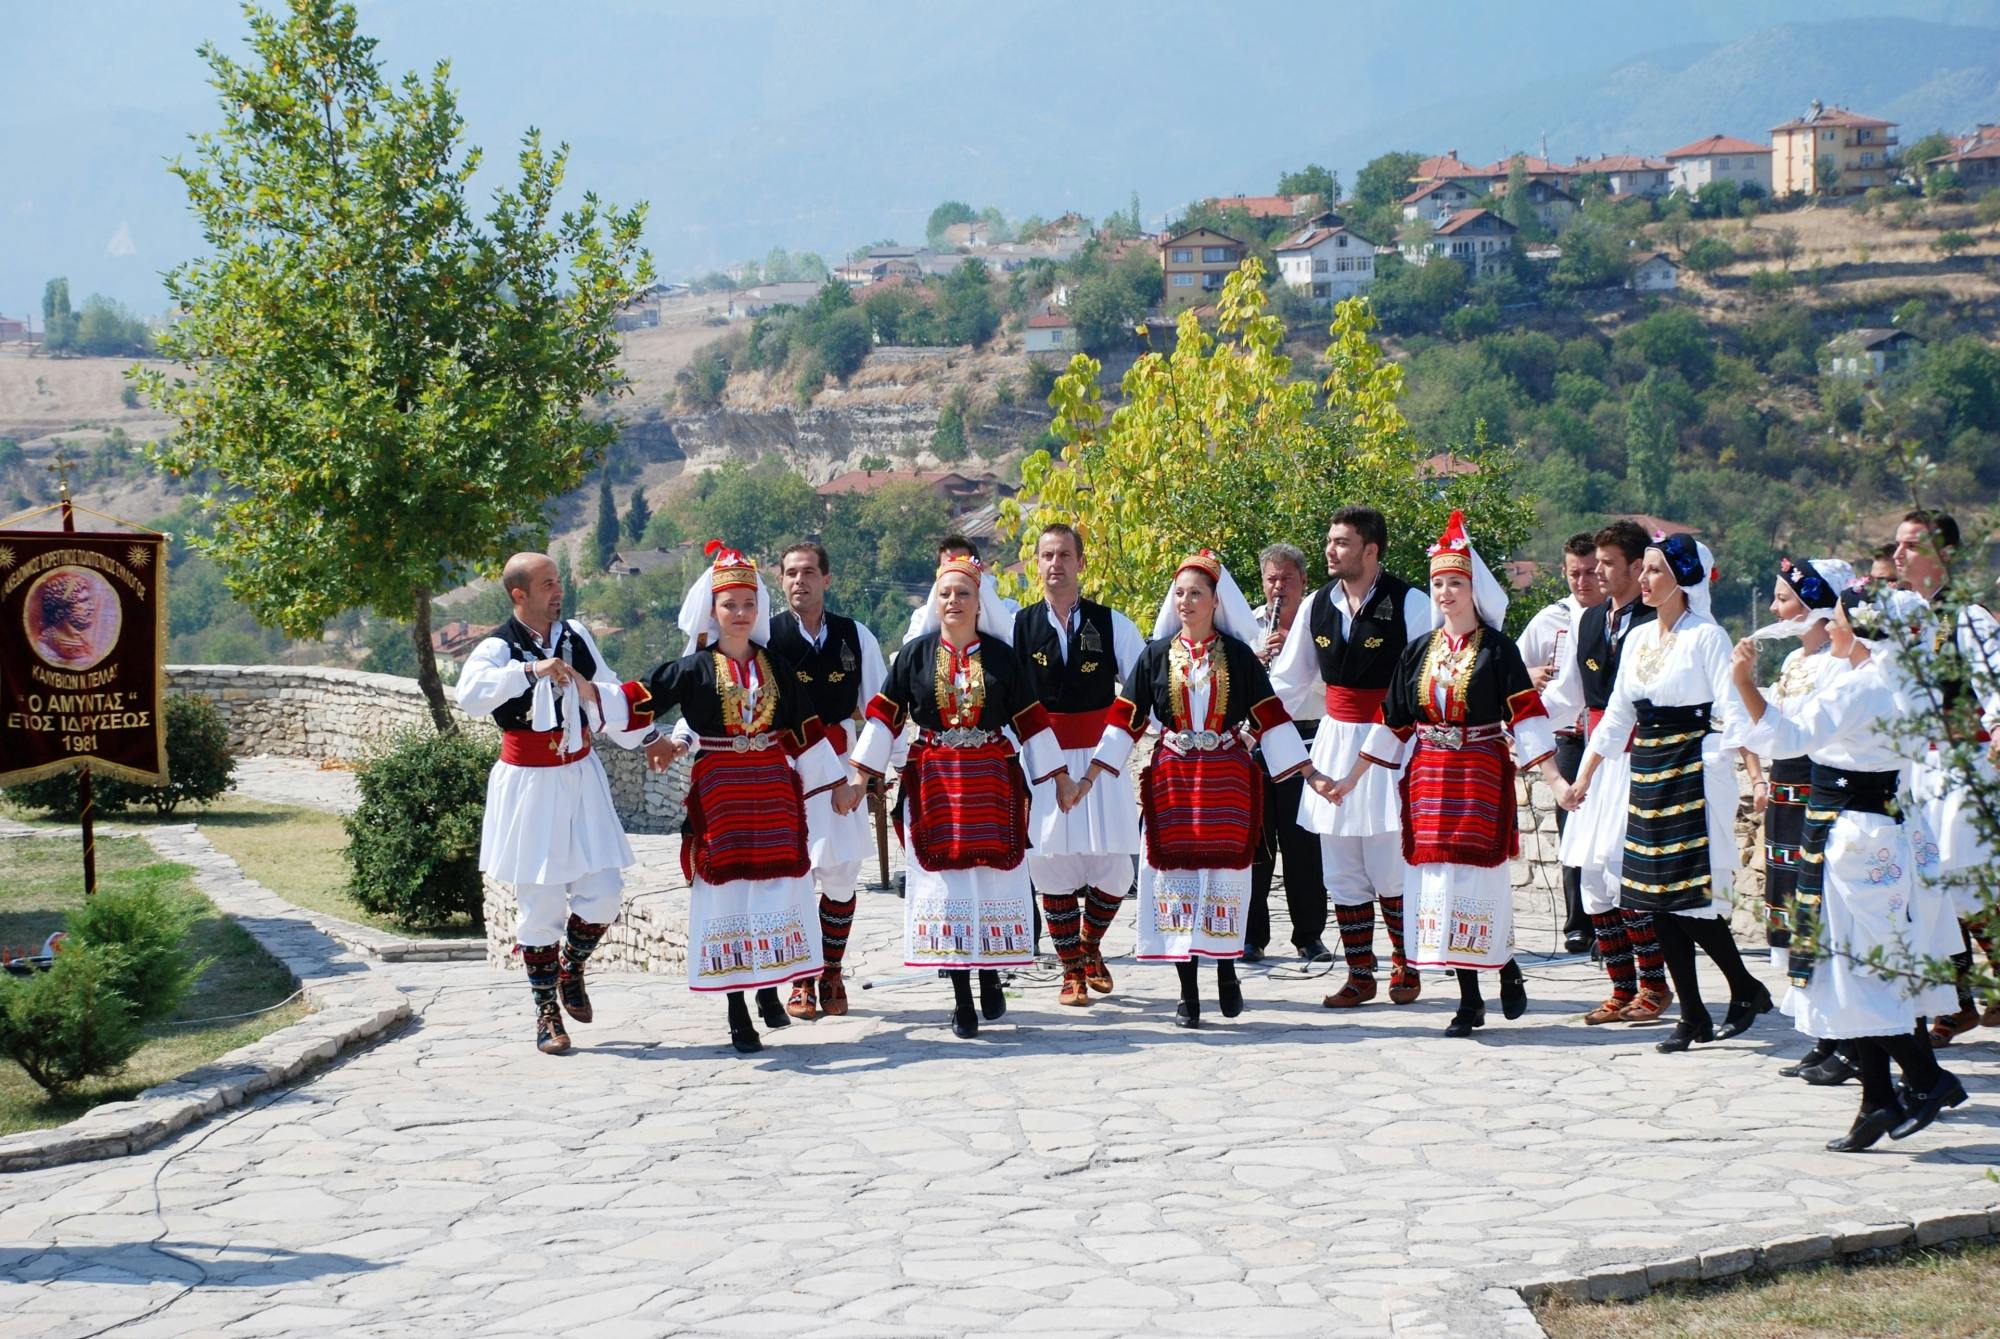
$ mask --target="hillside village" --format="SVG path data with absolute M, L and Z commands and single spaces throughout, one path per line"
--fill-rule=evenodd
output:
M 1347 185 L 1318 165 L 1285 174 L 1274 194 L 1207 196 L 1144 230 L 1138 201 L 1106 218 L 1017 219 L 950 201 L 935 211 L 923 245 L 864 245 L 835 265 L 787 252 L 637 294 L 619 314 L 630 394 L 607 405 L 622 435 L 599 478 L 554 509 L 552 530 L 602 631 L 643 641 L 701 534 L 725 526 L 743 543 L 836 526 L 866 538 L 841 599 L 887 629 L 921 589 L 921 567 L 877 521 L 892 510 L 990 541 L 1025 452 L 1054 445 L 1046 402 L 1052 380 L 1077 352 L 1099 358 L 1107 399 L 1141 350 L 1170 348 L 1182 312 L 1206 322 L 1225 277 L 1254 258 L 1286 323 L 1299 375 L 1313 373 L 1333 303 L 1368 296 L 1385 346 L 1407 369 L 1406 411 L 1441 473 L 1463 468 L 1468 447 L 1481 440 L 1512 446 L 1522 489 L 1540 500 L 1541 532 L 1509 570 L 1526 584 L 1569 529 L 1608 512 L 1701 532 L 1737 571 L 1760 571 L 1786 543 L 1869 547 L 1901 495 L 1895 445 L 1920 440 L 1959 496 L 1990 498 L 2000 486 L 2000 360 L 1991 343 L 2000 301 L 2000 128 L 1906 140 L 1898 124 L 1817 102 L 1761 135 L 1708 130 L 1651 154 L 1605 153 L 1561 163 L 1525 151 L 1478 163 L 1453 150 L 1379 154 Z M 31 320 L 0 324 L 1 485 L 28 503 L 47 490 L 42 463 L 59 442 L 83 462 L 84 494 L 139 518 L 195 523 L 186 495 L 162 485 L 137 448 L 170 427 L 122 391 L 119 361 L 45 356 Z M 354 660 L 397 644 L 392 632 L 355 617 L 317 646 L 292 647 L 237 616 L 212 578 L 196 576 L 195 605 L 229 624 L 186 617 L 177 655 Z M 476 584 L 441 600 L 437 652 L 459 655 L 500 610 L 493 591 Z M 732 487 L 775 501 L 728 520 Z M 1744 607 L 1748 581 L 1717 604 Z

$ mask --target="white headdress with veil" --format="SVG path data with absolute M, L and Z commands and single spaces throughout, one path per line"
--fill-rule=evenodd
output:
M 719 641 L 720 629 L 713 613 L 716 593 L 736 587 L 754 588 L 757 595 L 757 617 L 750 639 L 759 646 L 769 644 L 771 601 L 768 589 L 759 577 L 756 563 L 718 540 L 710 540 L 703 552 L 713 560 L 699 575 L 686 593 L 678 617 L 678 626 L 688 639 L 682 653 L 687 654 Z
M 1247 600 L 1226 567 L 1212 551 L 1204 548 L 1188 556 L 1175 569 L 1174 580 L 1184 571 L 1192 569 L 1205 573 L 1214 585 L 1217 599 L 1215 627 L 1255 647 L 1265 634 Z M 1176 634 L 1182 625 L 1174 607 L 1173 586 L 1170 582 L 1154 624 L 1152 637 L 1156 639 Z

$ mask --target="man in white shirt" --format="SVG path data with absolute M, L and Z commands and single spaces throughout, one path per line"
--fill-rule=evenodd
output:
M 1565 541 L 1562 554 L 1563 574 L 1569 594 L 1536 613 L 1516 642 L 1537 691 L 1547 687 L 1559 663 L 1565 643 L 1573 639 L 1577 622 L 1585 609 L 1600 602 L 1604 596 L 1597 572 L 1594 533 L 1582 531 Z M 1582 904 L 1580 868 L 1562 866 L 1566 909 L 1563 930 L 1568 953 L 1584 952 L 1591 945 L 1592 929 Z M 1557 768 L 1565 780 L 1573 780 L 1581 761 L 1585 736 L 1583 717 L 1554 722 Z M 1558 805 L 1557 819 L 1559 835 L 1569 815 Z
M 1244 961 L 1260 961 L 1270 940 L 1269 891 L 1280 858 L 1284 866 L 1285 896 L 1291 921 L 1291 941 L 1296 952 L 1308 961 L 1331 957 L 1323 942 L 1328 907 L 1318 834 L 1300 825 L 1299 810 L 1304 791 L 1303 773 L 1277 783 L 1264 776 L 1264 831 L 1252 868 L 1250 907 L 1246 923 Z M 1254 649 L 1267 667 L 1275 660 L 1304 604 L 1307 582 L 1305 554 L 1295 546 L 1279 542 L 1266 547 L 1259 555 L 1262 584 L 1267 602 L 1253 611 L 1267 635 Z M 1301 739 L 1310 745 L 1324 712 L 1324 700 L 1312 698 L 1293 719 Z

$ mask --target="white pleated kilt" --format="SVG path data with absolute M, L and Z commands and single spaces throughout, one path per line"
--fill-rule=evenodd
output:
M 1141 858 L 1138 877 L 1138 936 L 1135 955 L 1140 961 L 1185 962 L 1193 958 L 1236 959 L 1242 955 L 1251 880 L 1251 869 L 1189 870 L 1158 870 Z
M 1363 774 L 1355 788 L 1339 805 L 1331 804 L 1310 787 L 1304 787 L 1297 819 L 1303 828 L 1326 835 L 1362 837 L 1401 831 L 1400 770 L 1371 765 Z M 1344 778 L 1352 769 L 1369 734 L 1375 728 L 1372 724 L 1343 721 L 1329 717 L 1321 720 L 1313 738 L 1310 756 L 1316 769 L 1336 779 Z
M 597 871 L 625 869 L 636 862 L 615 809 L 602 763 L 595 750 L 581 759 L 556 767 L 526 767 L 496 761 L 489 776 L 482 828 L 480 870 L 508 884 L 567 884 Z
M 831 793 L 823 791 L 808 798 L 805 803 L 810 864 L 815 871 L 862 861 L 875 852 L 870 808 L 865 800 L 847 815 L 838 815 L 833 811 Z M 839 758 L 843 772 L 847 772 L 848 754 L 842 753 Z
M 1919 835 L 1884 815 L 1845 811 L 1829 831 L 1825 855 L 1820 951 L 1809 985 L 1788 989 L 1781 1006 L 1800 1032 L 1818 1038 L 1839 1040 L 1910 1033 L 1919 1017 L 1949 1013 L 1957 1007 L 1955 988 L 1949 983 L 1927 985 L 1904 977 L 1879 975 L 1865 960 L 1880 947 L 1889 966 L 1922 973 L 1925 958 L 1937 957 L 1947 900 L 1918 877 Z M 1951 947 L 1957 947 L 1954 922 Z
M 1601 760 L 1581 805 L 1565 822 L 1558 850 L 1560 864 L 1581 869 L 1622 868 L 1630 790 L 1630 753 L 1620 751 Z
M 696 876 L 690 892 L 688 942 L 688 984 L 694 992 L 741 991 L 781 985 L 820 973 L 823 963 L 817 897 L 810 876 L 711 883 Z
M 1969 798 L 1968 788 L 1948 769 L 1937 764 L 1933 753 L 1929 760 L 1912 768 L 1911 786 L 1928 831 L 1935 840 L 1937 859 L 1931 873 L 1947 889 L 1956 919 L 1975 920 L 1985 915 L 1975 886 L 1953 876 L 1990 862 L 1992 855 L 1972 822 L 1976 804 Z M 1990 784 L 1995 779 L 1993 766 L 1982 761 L 1977 768 L 1981 780 Z
M 905 966 L 922 969 L 982 969 L 1027 966 L 1033 963 L 1034 920 L 1032 887 L 1026 860 L 1010 871 L 984 867 L 960 870 L 933 871 L 922 868 L 913 844 L 907 848 L 909 859 L 905 888 Z
M 1141 850 L 1138 809 L 1131 783 L 1127 777 L 1100 776 L 1084 800 L 1067 814 L 1060 811 L 1053 779 L 1030 786 L 1029 832 L 1033 851 L 1038 856 L 1136 854 Z M 1064 749 L 1061 754 L 1071 778 L 1079 782 L 1089 775 L 1094 748 Z
M 1441 862 L 1409 865 L 1404 886 L 1404 946 L 1407 964 L 1414 969 L 1498 969 L 1514 957 L 1513 897 L 1508 863 L 1486 867 Z

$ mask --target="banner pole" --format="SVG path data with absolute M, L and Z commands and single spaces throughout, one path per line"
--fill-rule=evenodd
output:
M 94 839 L 94 791 L 92 775 L 88 763 L 78 767 L 78 783 L 83 860 L 84 890 L 86 898 L 94 895 L 97 885 Z M 74 512 L 65 468 L 59 475 L 59 494 L 62 524 L 65 533 L 75 533 Z

